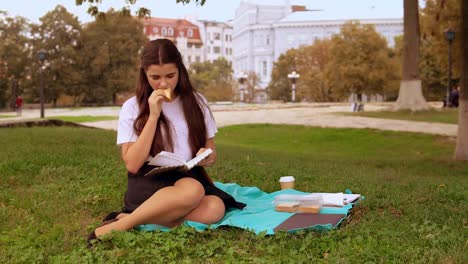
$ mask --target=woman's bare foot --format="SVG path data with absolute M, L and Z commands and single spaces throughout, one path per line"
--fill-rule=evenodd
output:
M 119 215 L 115 218 L 118 219 L 119 219 L 119 220 L 129 215 L 128 213 L 119 213 Z
M 113 222 L 101 226 L 96 228 L 94 232 L 95 232 L 97 238 L 98 238 L 104 235 L 109 233 L 113 230 L 118 230 L 116 223 L 118 221 L 113 221 Z

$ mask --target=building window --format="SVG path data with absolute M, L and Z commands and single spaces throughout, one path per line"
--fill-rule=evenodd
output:
M 162 35 L 162 36 L 166 36 L 167 34 L 167 28 L 165 27 L 163 27 L 161 31 Z
M 191 56 L 188 56 L 188 62 L 190 65 L 191 61 L 192 63 Z
M 262 74 L 265 78 L 267 75 L 267 61 L 263 61 L 262 64 Z
M 153 27 L 152 29 L 153 33 L 158 33 L 158 27 Z
M 225 41 L 228 42 L 230 37 L 230 35 L 226 34 L 225 37 Z
M 288 35 L 287 38 L 288 47 L 291 48 L 293 45 L 295 41 L 295 36 L 293 35 Z
M 188 29 L 187 34 L 187 35 L 189 38 L 193 37 L 193 33 L 192 29 Z
M 213 38 L 216 40 L 220 40 L 221 38 L 221 34 L 219 33 L 213 33 Z
M 197 63 L 200 62 L 200 56 L 196 56 L 195 59 L 195 60 Z
M 266 45 L 268 45 L 269 47 L 270 43 L 270 37 L 268 34 L 266 37 Z
M 215 46 L 214 48 L 213 46 L 213 51 L 215 54 L 219 54 L 221 50 L 220 47 Z
M 173 28 L 169 28 L 168 30 L 168 34 L 169 36 L 173 36 L 174 34 L 174 29 Z

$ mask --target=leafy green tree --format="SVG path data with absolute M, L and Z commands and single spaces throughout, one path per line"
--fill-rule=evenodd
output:
M 448 80 L 447 76 L 448 62 L 448 57 L 447 53 L 448 47 L 448 43 L 443 33 L 449 28 L 453 29 L 457 34 L 455 39 L 452 44 L 452 66 L 453 79 L 459 79 L 460 73 L 460 57 L 460 30 L 460 4 L 461 0 L 428 0 L 420 13 L 421 37 L 421 54 L 420 71 L 423 89 L 424 93 L 428 100 L 435 100 L 440 101 L 445 98 Z
M 31 46 L 27 37 L 30 31 L 30 26 L 26 19 L 20 16 L 14 17 L 9 17 L 7 13 L 0 11 L 0 94 L 0 108 L 9 105 L 14 108 L 14 101 L 17 95 L 21 94 L 28 75 L 30 62 Z
M 300 100 L 325 102 L 332 101 L 339 99 L 334 96 L 331 89 L 330 82 L 326 77 L 326 71 L 330 60 L 331 54 L 329 50 L 331 42 L 328 38 L 323 40 L 316 40 L 313 45 L 303 47 L 298 50 L 297 65 L 297 70 L 301 75 L 298 81 L 297 90 L 296 88 L 298 99 Z
M 255 102 L 255 99 L 258 91 L 259 93 L 258 85 L 260 81 L 260 80 L 256 72 L 252 71 L 251 71 L 247 73 L 247 78 L 244 84 L 246 89 L 245 92 L 244 97 L 246 102 L 251 103 Z
M 84 3 L 89 3 L 88 12 L 89 14 L 98 18 L 104 18 L 106 17 L 105 13 L 100 10 L 98 4 L 103 2 L 103 0 L 76 0 L 76 5 L 81 5 Z M 131 6 L 135 4 L 138 0 L 122 0 L 126 5 L 117 12 L 126 16 L 131 16 L 131 9 L 130 11 Z M 140 7 L 135 14 L 139 17 L 149 16 L 151 12 L 145 7 Z M 201 5 L 205 4 L 206 0 L 176 0 L 176 4 L 177 3 L 187 4 L 191 2 Z
M 233 88 L 232 71 L 233 73 L 232 67 L 228 61 L 225 58 L 221 57 L 212 62 L 208 61 L 204 62 L 194 63 L 190 66 L 191 80 L 194 87 L 206 96 L 207 100 L 212 101 L 224 101 L 233 99 Z
M 278 60 L 274 65 L 272 73 L 272 79 L 268 87 L 270 98 L 277 100 L 290 101 L 292 85 L 291 81 L 287 75 L 293 71 L 299 72 L 300 77 L 296 82 L 296 96 L 298 101 L 331 101 L 335 100 L 325 75 L 325 71 L 329 60 L 329 52 L 330 40 L 326 39 L 324 40 L 316 40 L 313 45 L 306 46 L 296 49 L 291 49 L 281 55 Z
M 77 18 L 67 11 L 65 7 L 58 5 L 51 11 L 40 18 L 41 25 L 34 25 L 32 31 L 34 39 L 34 61 L 37 63 L 36 53 L 40 50 L 44 50 L 47 54 L 47 61 L 43 68 L 45 83 L 46 84 L 45 95 L 46 101 L 52 101 L 54 105 L 61 94 L 67 93 L 70 88 L 74 83 L 74 75 L 80 75 L 75 78 L 81 78 L 81 73 L 76 66 L 77 49 L 80 38 L 81 30 L 81 26 Z M 34 71 L 33 75 L 36 80 L 39 80 L 38 71 Z M 38 89 L 36 89 L 36 95 L 38 95 Z
M 296 64 L 296 59 L 299 52 L 297 49 L 291 49 L 280 55 L 277 62 L 275 62 L 272 71 L 271 80 L 267 88 L 268 93 L 270 98 L 275 100 L 291 101 L 291 83 L 287 76 L 291 71 L 295 70 Z
M 121 92 L 132 90 L 135 85 L 138 72 L 137 68 L 139 56 L 139 52 L 147 39 L 143 32 L 143 26 L 138 20 L 131 17 L 119 15 L 116 11 L 111 10 L 106 13 L 106 19 L 98 20 L 89 24 L 83 29 L 80 64 L 86 66 L 85 75 L 86 82 L 79 84 L 85 89 L 85 96 L 84 101 L 87 103 L 115 103 L 117 94 Z
M 377 33 L 372 25 L 361 25 L 357 22 L 348 22 L 341 28 L 341 32 L 332 38 L 329 53 L 330 61 L 327 65 L 326 74 L 328 83 L 338 98 L 345 98 L 353 93 L 359 96 L 363 94 L 371 95 L 374 94 L 383 94 L 394 89 L 392 86 L 392 80 L 399 78 L 395 71 L 395 65 L 392 61 L 389 55 L 389 50 L 385 39 Z
M 421 60 L 419 65 L 423 92 L 428 101 L 443 101 L 445 97 L 446 92 L 447 76 L 447 72 L 446 68 L 441 67 L 439 55 L 433 52 L 435 48 L 433 42 L 429 41 L 423 40 L 424 44 L 421 47 Z

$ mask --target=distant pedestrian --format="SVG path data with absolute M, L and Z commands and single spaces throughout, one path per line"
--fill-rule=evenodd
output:
M 19 96 L 17 96 L 15 103 L 16 113 L 17 111 L 17 116 L 21 116 L 22 115 L 22 111 L 23 103 L 24 103 L 22 98 L 19 94 Z
M 459 104 L 459 87 L 457 86 L 455 87 L 453 87 L 451 93 L 450 91 L 449 100 L 449 107 L 453 107 L 457 108 Z

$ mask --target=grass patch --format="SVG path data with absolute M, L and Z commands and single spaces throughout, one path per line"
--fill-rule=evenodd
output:
M 208 170 L 215 180 L 223 182 L 236 182 L 245 186 L 256 186 L 268 192 L 279 190 L 278 177 L 284 175 L 295 175 L 298 190 L 333 192 L 349 189 L 366 196 L 366 200 L 356 207 L 350 220 L 339 229 L 325 234 L 319 234 L 309 231 L 292 234 L 281 233 L 274 236 L 259 236 L 244 230 L 224 228 L 199 232 L 186 227 L 177 228 L 170 232 L 137 232 L 115 233 L 91 250 L 85 249 L 85 238 L 106 213 L 121 208 L 126 184 L 126 174 L 115 139 L 116 133 L 112 131 L 70 127 L 48 127 L 0 129 L 0 263 L 258 263 L 313 263 L 318 262 L 367 263 L 386 262 L 409 263 L 467 263 L 466 246 L 468 210 L 467 206 L 468 164 L 452 161 L 454 142 L 452 138 L 429 135 L 371 130 L 319 128 L 296 126 L 259 125 L 222 127 L 217 136 L 218 163 Z
M 16 115 L 0 115 L 0 118 L 9 118 L 16 117 Z
M 378 118 L 403 120 L 416 121 L 433 122 L 453 124 L 458 124 L 458 109 L 451 108 L 449 109 L 433 109 L 426 111 L 417 111 L 415 112 L 407 110 L 399 111 L 377 111 L 365 112 L 343 113 L 339 113 L 341 114 L 353 116 L 358 116 Z
M 91 116 L 87 115 L 85 116 L 55 116 L 48 118 L 51 119 L 59 119 L 65 121 L 78 123 L 87 122 L 93 122 L 111 120 L 118 120 L 118 116 Z

